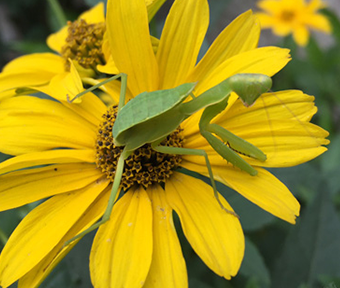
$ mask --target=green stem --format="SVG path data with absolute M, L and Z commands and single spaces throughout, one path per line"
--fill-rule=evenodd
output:
M 52 10 L 55 16 L 60 27 L 61 28 L 65 26 L 67 22 L 67 19 L 58 1 L 59 0 L 49 0 L 49 3 Z

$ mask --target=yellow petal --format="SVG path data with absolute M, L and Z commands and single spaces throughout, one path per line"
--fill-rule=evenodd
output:
M 259 73 L 271 76 L 283 68 L 290 59 L 289 50 L 275 47 L 264 47 L 238 54 L 227 60 L 217 67 L 210 75 L 197 84 L 195 94 L 199 95 L 209 89 L 217 85 L 231 76 L 240 73 Z M 202 112 L 200 111 L 187 119 L 182 123 L 185 128 L 185 132 L 186 136 L 193 135 L 197 135 L 198 131 L 198 123 Z M 225 114 L 239 97 L 234 93 L 232 93 L 228 101 L 228 105 L 224 112 Z
M 119 71 L 128 75 L 128 86 L 133 95 L 137 95 L 145 91 L 150 91 L 157 90 L 158 86 L 158 69 L 156 59 L 152 47 L 149 30 L 148 18 L 145 1 L 143 0 L 129 0 L 131 1 L 119 0 L 115 1 L 109 0 L 107 8 L 107 29 L 111 52 L 114 61 Z
M 239 220 L 234 216 L 228 213 L 221 208 L 214 196 L 213 189 L 202 181 L 195 178 L 178 173 L 173 173 L 171 180 L 167 182 L 165 188 L 168 203 L 176 212 L 180 218 L 184 233 L 189 242 L 195 251 L 207 266 L 219 275 L 229 279 L 237 273 L 242 262 L 244 251 L 244 237 Z M 220 199 L 224 206 L 228 210 L 233 211 L 233 210 L 220 194 Z
M 0 75 L 0 91 L 4 91 L 15 88 L 29 86 L 42 85 L 49 82 L 51 78 L 60 73 L 64 73 L 64 63 L 63 59 L 59 56 L 51 53 L 38 53 L 20 57 L 14 60 L 7 64 Z
M 3 100 L 13 96 L 16 95 L 16 91 L 15 90 L 17 89 L 10 89 L 12 90 L 8 90 L 0 92 L 0 103 Z M 0 77 L 1 79 L 1 75 Z
M 73 247 L 81 238 L 77 239 L 66 246 L 64 245 L 66 241 L 72 238 L 92 225 L 96 223 L 103 214 L 106 208 L 111 188 L 109 185 L 101 194 L 95 201 L 91 204 L 87 210 L 77 222 L 72 227 L 65 235 L 54 249 L 45 256 L 43 260 L 19 280 L 18 288 L 25 287 L 38 287 L 41 283 L 51 272 L 55 267 L 67 254 Z
M 82 97 L 76 98 L 76 94 L 77 95 L 85 90 L 82 85 L 82 81 L 72 61 L 69 58 L 70 68 L 70 72 L 65 72 L 54 77 L 51 81 L 49 85 L 50 91 L 49 95 L 58 100 L 63 101 L 73 100 L 74 99 L 73 103 L 80 103 L 82 98 Z
M 68 163 L 80 162 L 95 163 L 95 150 L 79 150 L 61 149 L 59 150 L 55 150 L 43 151 L 35 153 L 25 154 L 14 157 L 0 163 L 0 174 L 4 174 L 10 172 L 21 169 L 31 167 L 42 165 Z
M 160 8 L 164 3 L 167 0 L 146 0 L 149 21 L 151 21 L 154 16 Z
M 134 191 L 130 190 L 121 198 L 115 204 L 111 215 L 111 219 L 99 228 L 93 243 L 90 259 L 90 267 L 92 283 L 96 287 L 142 287 L 145 281 L 151 263 L 153 242 L 152 237 L 152 210 L 150 200 L 143 188 Z
M 54 82 L 53 87 L 49 84 L 44 86 L 26 87 L 29 89 L 33 89 L 33 92 L 38 91 L 46 94 L 52 97 L 60 98 L 59 99 L 63 106 L 64 106 L 75 112 L 78 116 L 83 118 L 87 121 L 90 126 L 98 127 L 99 124 L 102 120 L 102 116 L 107 110 L 107 106 L 96 95 L 91 92 L 89 92 L 81 96 L 81 101 L 75 105 L 71 102 L 67 100 L 67 95 L 65 98 L 65 94 L 69 94 L 64 90 L 64 96 L 58 93 L 58 88 L 61 87 L 60 81 L 63 81 L 64 76 L 58 75 L 50 82 Z M 90 78 L 83 78 L 82 80 L 84 83 L 94 85 L 100 81 Z M 23 95 L 27 95 L 26 91 Z
M 276 119 L 279 120 L 284 120 L 309 121 L 316 112 L 317 110 L 314 103 L 315 98 L 306 94 L 298 90 L 282 90 L 284 91 L 271 92 L 262 94 L 251 107 L 245 107 L 241 101 L 235 101 L 232 105 L 228 105 L 228 112 L 223 111 L 213 120 L 220 125 L 226 126 L 226 128 L 231 127 L 237 127 L 241 125 L 246 126 L 256 121 L 268 121 Z
M 314 14 L 316 15 L 309 15 L 309 17 L 305 17 L 304 22 L 309 26 L 312 28 L 322 32 L 329 33 L 327 34 L 331 33 L 332 29 L 331 25 L 328 19 L 324 16 L 319 14 Z
M 160 41 L 157 53 L 157 60 L 159 65 L 160 81 L 160 89 L 172 88 L 184 83 L 185 79 L 196 64 L 198 54 L 209 24 L 209 8 L 206 0 L 177 0 L 174 3 L 167 17 Z
M 104 3 L 102 2 L 100 2 L 92 8 L 87 11 L 86 11 L 79 16 L 78 19 L 84 19 L 88 24 L 92 24 L 104 22 L 105 21 L 104 10 Z
M 314 12 L 320 9 L 327 7 L 327 4 L 323 2 L 320 0 L 310 0 L 307 6 L 309 11 Z
M 257 147 L 266 154 L 267 160 L 263 162 L 253 159 L 247 159 L 247 162 L 253 165 L 268 167 L 288 167 L 298 165 L 310 161 L 328 150 L 321 145 L 327 145 L 330 141 L 324 138 L 328 136 L 328 132 L 313 124 L 304 122 L 280 120 L 272 120 L 270 124 L 273 126 L 265 128 L 268 122 L 258 122 L 246 128 L 250 131 L 246 136 L 241 133 L 238 133 L 239 136 Z
M 180 245 L 173 222 L 172 214 L 172 210 L 166 201 L 164 190 L 159 186 L 154 185 L 151 189 L 148 190 L 152 204 L 153 212 L 153 255 L 150 269 L 144 288 L 151 287 L 167 288 L 180 287 L 188 287 L 188 284 L 186 268 Z
M 4 100 L 0 106 L 0 139 L 1 137 L 0 149 L 3 153 L 11 155 L 16 155 L 55 148 L 65 147 L 85 149 L 89 148 L 92 149 L 96 140 L 97 127 L 91 124 L 84 119 L 62 105 L 54 101 L 41 99 L 35 97 L 25 96 L 21 96 Z
M 104 73 L 113 75 L 118 74 L 119 74 L 119 71 L 114 61 L 113 60 L 112 56 L 110 55 L 105 65 L 97 65 L 96 67 L 98 71 Z
M 188 82 L 199 81 L 208 76 L 212 71 L 224 61 L 237 54 L 256 48 L 258 43 L 260 32 L 260 28 L 258 22 L 250 10 L 237 17 L 230 25 L 229 25 L 223 30 L 212 44 L 203 58 L 195 68 L 193 72 L 189 77 Z
M 307 28 L 303 25 L 301 25 L 297 27 L 296 26 L 293 32 L 293 37 L 296 43 L 301 46 L 306 46 L 308 42 L 309 38 L 309 32 Z
M 298 216 L 300 207 L 299 203 L 283 183 L 270 173 L 264 169 L 257 167 L 258 175 L 254 176 L 250 176 L 248 173 L 241 171 L 237 168 L 229 167 L 231 166 L 219 167 L 214 166 L 213 168 L 214 178 L 233 189 L 252 202 L 273 215 L 293 224 L 295 223 L 296 216 Z M 182 161 L 182 166 L 190 170 L 194 171 L 207 176 L 206 167 L 204 166 Z
M 258 7 L 264 10 L 270 14 L 275 14 L 279 13 L 282 9 L 282 6 L 285 5 L 284 1 L 270 0 L 261 0 L 256 3 Z M 297 0 L 296 2 L 298 2 Z
M 47 39 L 47 44 L 51 49 L 60 53 L 61 53 L 62 47 L 65 45 L 67 36 L 68 36 L 68 27 L 65 22 L 65 26 L 57 32 L 50 35 Z M 78 18 L 79 19 L 83 19 L 89 24 L 99 23 L 105 21 L 104 10 L 104 4 L 101 2 L 89 10 L 81 14 Z
M 294 31 L 294 27 L 290 24 L 292 23 L 288 23 L 281 21 L 276 21 L 272 28 L 274 34 L 276 34 L 278 36 L 282 37 L 286 36 Z
M 42 199 L 49 197 L 53 195 L 67 192 L 82 188 L 103 177 L 103 174 L 98 170 L 94 164 L 85 164 L 77 163 L 75 164 L 66 164 L 52 165 L 42 168 L 28 169 L 15 172 L 0 176 L 0 195 L 1 199 L 0 204 L 0 211 L 6 210 L 21 206 Z
M 38 287 L 59 263 L 72 249 L 80 240 L 80 238 L 60 250 L 60 247 L 56 246 L 51 252 L 47 254 L 42 261 L 31 270 L 27 273 L 21 278 L 19 279 L 18 284 L 18 288 L 33 287 Z M 56 251 L 59 250 L 59 253 Z
M 110 74 L 112 75 L 119 74 L 119 71 L 111 55 L 111 53 L 110 44 L 108 39 L 108 35 L 107 30 L 104 34 L 102 48 L 102 52 L 103 52 L 106 63 L 105 65 L 98 65 L 96 66 L 97 70 L 103 73 Z
M 91 126 L 98 127 L 100 122 L 102 121 L 102 117 L 103 115 L 107 110 L 107 108 L 105 104 L 94 94 L 90 92 L 82 96 L 82 100 L 81 103 L 77 103 L 76 105 L 67 101 L 62 103 L 64 104 L 63 105 L 73 111 L 79 116 L 87 120 L 90 125 Z
M 9 72 L 28 71 L 32 72 L 35 71 L 43 71 L 41 77 L 49 77 L 52 75 L 64 72 L 64 60 L 58 55 L 51 53 L 32 53 L 34 54 L 25 55 L 17 58 L 8 63 L 3 69 L 3 72 Z M 46 75 L 48 72 L 50 75 Z
M 260 22 L 262 30 L 263 29 L 272 27 L 276 21 L 277 20 L 273 17 L 265 13 L 255 13 L 255 15 L 258 19 Z
M 238 54 L 230 58 L 217 67 L 212 74 L 197 85 L 196 90 L 197 96 L 210 88 L 215 86 L 232 75 L 240 73 L 258 73 L 270 76 L 272 76 L 283 68 L 290 60 L 289 50 L 275 47 L 262 47 Z
M 63 27 L 57 32 L 52 34 L 51 34 L 48 36 L 46 42 L 49 48 L 61 54 L 63 46 L 66 44 L 66 39 L 68 35 L 68 27 L 67 25 Z
M 107 33 L 104 34 L 104 39 L 102 47 L 103 53 L 105 57 L 106 63 L 105 65 L 98 65 L 96 66 L 97 70 L 103 73 L 110 74 L 112 75 L 119 74 L 119 71 L 114 61 L 113 60 L 111 53 L 110 44 L 107 38 L 108 38 Z M 157 49 L 158 51 L 159 40 L 151 35 L 151 41 L 153 50 L 156 55 Z
M 109 181 L 97 182 L 81 190 L 53 197 L 37 207 L 25 217 L 12 234 L 2 252 L 0 259 L 0 285 L 7 287 L 27 273 L 45 257 L 59 242 L 68 231 L 82 216 L 88 207 L 106 187 Z

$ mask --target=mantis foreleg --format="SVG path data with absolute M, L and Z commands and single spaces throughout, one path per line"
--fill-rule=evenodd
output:
M 107 207 L 105 211 L 101 220 L 87 229 L 76 236 L 65 242 L 65 246 L 69 244 L 75 240 L 82 237 L 87 234 L 91 232 L 110 219 L 110 217 L 113 207 L 116 198 L 118 193 L 121 181 L 123 171 L 124 167 L 124 162 L 130 155 L 133 151 L 128 150 L 124 149 L 119 158 L 117 165 L 116 172 L 110 196 Z M 104 84 L 116 79 L 120 77 L 121 79 L 121 84 L 120 97 L 118 107 L 118 113 L 125 104 L 125 99 L 127 83 L 127 75 L 123 73 L 114 76 L 104 81 L 93 86 L 87 90 L 77 95 L 72 101 L 77 97 L 79 97 L 95 89 Z
M 226 142 L 230 145 L 235 145 L 237 150 L 242 153 L 250 157 L 252 157 L 261 161 L 266 161 L 266 155 L 259 149 L 248 142 L 238 137 L 225 129 L 221 127 L 216 124 L 210 123 L 213 118 L 226 108 L 228 101 L 228 97 L 226 99 L 214 105 L 207 107 L 204 111 L 201 117 L 199 125 L 200 131 L 202 135 L 214 149 L 218 153 L 226 160 L 242 170 L 253 176 L 257 175 L 257 171 L 241 157 L 234 151 L 230 148 L 223 142 L 212 134 L 213 133 L 219 136 L 222 140 Z
M 100 87 L 101 86 L 105 85 L 105 84 L 110 82 L 119 78 L 121 78 L 121 82 L 120 99 L 118 107 L 118 112 L 122 106 L 123 105 L 125 104 L 125 98 L 127 83 L 127 75 L 124 73 L 120 73 L 94 85 L 88 89 L 83 91 L 75 96 L 73 99 L 69 99 L 69 97 L 67 94 L 67 99 L 69 103 L 71 103 L 78 98 Z
M 168 154 L 188 155 L 192 155 L 203 156 L 205 159 L 211 183 L 212 186 L 214 191 L 214 195 L 216 199 L 220 205 L 222 209 L 226 211 L 228 213 L 238 218 L 240 217 L 236 214 L 236 213 L 225 208 L 219 198 L 219 195 L 217 191 L 216 184 L 214 179 L 212 170 L 208 156 L 205 150 L 199 149 L 194 149 L 177 147 L 159 146 L 158 145 L 160 141 L 158 141 L 151 144 L 153 150 L 154 150 L 161 153 Z
M 132 152 L 133 151 L 127 151 L 124 149 L 119 158 L 117 165 L 116 172 L 110 196 L 107 207 L 105 211 L 101 220 L 84 231 L 69 240 L 65 242 L 65 246 L 66 246 L 75 240 L 82 237 L 87 234 L 91 232 L 109 220 L 113 207 L 115 200 L 116 200 L 120 185 L 124 167 L 124 161 L 129 157 Z
M 234 134 L 222 127 L 216 124 L 212 123 L 207 126 L 207 131 L 208 131 L 217 135 L 235 151 L 236 151 L 247 156 L 261 161 L 265 161 L 267 158 L 265 154 L 258 148 L 250 143 Z

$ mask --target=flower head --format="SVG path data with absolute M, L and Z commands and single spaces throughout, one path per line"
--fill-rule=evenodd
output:
M 18 90 L 18 88 L 28 87 L 32 89 L 38 88 L 43 89 L 49 85 L 53 78 L 60 77 L 70 70 L 70 59 L 78 72 L 84 83 L 96 81 L 95 79 L 101 77 L 100 73 L 113 74 L 119 73 L 113 61 L 107 44 L 106 29 L 104 10 L 104 4 L 101 2 L 89 10 L 83 13 L 73 22 L 69 21 L 66 25 L 57 32 L 50 35 L 47 39 L 47 45 L 57 53 L 36 53 L 22 56 L 15 59 L 6 65 L 0 75 L 0 100 L 15 94 L 26 94 L 27 90 Z M 146 0 L 148 15 L 150 21 L 154 15 L 166 0 Z M 154 45 L 158 44 L 154 39 Z
M 49 198 L 29 213 L 13 232 L 0 257 L 0 285 L 7 287 L 19 279 L 19 287 L 34 287 L 39 284 L 76 243 L 79 239 L 65 246 L 65 242 L 88 228 L 101 218 L 106 208 L 121 148 L 114 145 L 112 130 L 116 118 L 117 107 L 107 108 L 101 100 L 90 92 L 85 94 L 79 103 L 68 103 L 62 87 L 64 78 L 60 78 L 43 90 L 58 101 L 27 96 L 9 98 L 0 103 L 0 151 L 14 156 L 0 164 L 0 210 L 7 210 L 42 199 Z M 90 259 L 91 280 L 95 287 L 187 287 L 187 271 L 172 218 L 173 210 L 178 214 L 186 237 L 195 251 L 207 266 L 220 276 L 229 279 L 239 271 L 244 251 L 244 235 L 238 218 L 222 209 L 216 200 L 212 188 L 197 178 L 180 173 L 176 168 L 183 167 L 207 176 L 207 168 L 203 157 L 192 155 L 166 155 L 153 151 L 148 144 L 135 151 L 126 161 L 122 184 L 126 193 L 114 204 L 110 220 L 98 228 L 93 244 Z M 237 18 L 220 34 L 201 61 L 196 65 L 198 53 L 208 26 L 208 4 L 206 0 L 178 0 L 173 4 L 166 21 L 156 54 L 153 49 L 148 26 L 148 16 L 144 0 L 109 0 L 106 21 L 110 53 L 119 71 L 128 74 L 127 97 L 131 99 L 143 92 L 173 88 L 184 83 L 197 82 L 194 93 L 198 96 L 232 75 L 239 73 L 259 73 L 271 76 L 280 70 L 290 60 L 288 50 L 272 47 L 256 48 L 260 31 L 256 18 L 248 11 Z M 232 94 L 227 108 L 215 118 L 214 122 L 258 147 L 268 156 L 265 162 L 240 155 L 258 171 L 257 176 L 252 176 L 222 159 L 200 134 L 198 122 L 202 113 L 197 113 L 186 120 L 166 138 L 161 145 L 206 150 L 216 179 L 229 186 L 265 210 L 293 224 L 299 212 L 299 203 L 285 186 L 263 167 L 286 167 L 305 162 L 316 157 L 325 151 L 327 132 L 309 122 L 316 110 L 312 97 L 295 90 L 265 94 L 251 107 L 247 108 Z M 78 71 L 71 66 L 67 83 L 77 92 L 82 90 Z M 112 81 L 108 90 L 113 99 L 118 99 L 121 82 Z M 232 207 L 220 196 L 223 206 L 232 212 Z
M 314 29 L 326 33 L 331 33 L 331 26 L 327 18 L 317 11 L 325 7 L 325 4 L 320 0 L 308 0 L 307 4 L 305 0 L 260 0 L 257 4 L 259 8 L 265 10 L 256 14 L 260 21 L 263 29 L 272 28 L 274 34 L 282 37 L 292 34 L 295 41 L 299 46 L 304 46 L 308 43 L 309 37 L 309 29 Z

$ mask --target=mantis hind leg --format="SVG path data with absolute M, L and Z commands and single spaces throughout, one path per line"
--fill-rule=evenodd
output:
M 232 215 L 238 218 L 240 217 L 236 214 L 236 213 L 225 208 L 219 198 L 219 195 L 217 191 L 216 184 L 214 179 L 212 170 L 209 159 L 207 154 L 204 150 L 200 149 L 194 149 L 175 147 L 162 146 L 158 146 L 159 142 L 159 140 L 156 144 L 156 142 L 152 144 L 152 149 L 158 152 L 166 154 L 190 155 L 204 156 L 208 170 L 210 180 L 214 191 L 214 195 L 217 201 L 223 210 Z
M 123 150 L 122 154 L 121 154 L 117 164 L 117 167 L 115 176 L 111 191 L 111 192 L 107 207 L 100 221 L 90 227 L 84 231 L 67 241 L 66 241 L 64 246 L 68 245 L 75 240 L 76 240 L 82 237 L 91 232 L 109 220 L 113 207 L 115 201 L 117 197 L 120 185 L 124 167 L 124 161 L 128 158 L 131 153 L 131 151 L 129 151 Z

